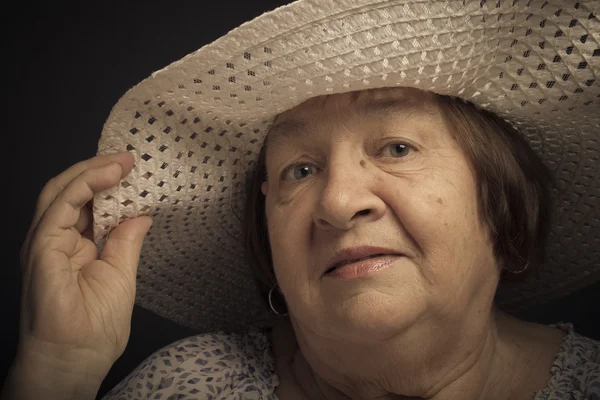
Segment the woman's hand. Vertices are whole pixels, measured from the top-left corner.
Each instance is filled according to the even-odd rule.
[[[92,201],[94,194],[117,185],[132,169],[134,162],[133,156],[127,152],[113,155],[94,157],[73,166],[47,183],[39,197],[34,218],[21,252],[22,288],[20,330],[16,362],[33,364],[39,359],[66,371],[99,378],[100,382],[123,352],[129,339],[131,318],[136,291],[136,273],[143,240],[152,223],[150,217],[140,217],[123,222],[112,231],[101,255],[92,240]]]

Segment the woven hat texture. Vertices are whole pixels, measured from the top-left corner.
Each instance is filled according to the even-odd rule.
[[[94,201],[94,235],[101,248],[109,232],[123,220],[141,215],[152,215],[155,222],[144,243],[138,273],[136,303],[178,323],[203,331],[229,330],[238,332],[252,326],[272,326],[273,316],[261,297],[244,258],[242,222],[246,177],[256,160],[274,116],[314,96],[383,87],[406,86],[461,97],[500,115],[521,131],[553,172],[557,181],[555,220],[548,249],[548,263],[523,282],[500,285],[496,301],[507,309],[521,308],[561,296],[600,279],[600,81],[600,24],[598,16],[599,1],[448,1],[300,0],[249,21],[212,43],[157,72],[128,91],[115,106],[107,119],[99,143],[99,155],[128,150],[136,157],[134,170],[114,188],[97,195]]]

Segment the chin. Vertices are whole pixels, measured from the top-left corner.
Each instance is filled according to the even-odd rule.
[[[343,302],[329,312],[328,317],[330,328],[349,340],[372,341],[377,341],[394,336],[413,325],[423,313],[418,311],[421,307],[416,306],[414,299],[408,303],[400,298],[385,298],[380,294],[370,294],[357,295]]]

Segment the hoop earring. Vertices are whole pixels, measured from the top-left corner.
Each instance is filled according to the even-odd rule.
[[[529,265],[529,261],[528,263],[526,263],[524,267],[520,270],[515,271],[510,269],[508,269],[506,268],[507,271],[513,274],[519,274],[524,272],[528,269]]]
[[[277,285],[277,284],[270,289],[268,298],[269,300],[270,307],[271,309],[276,315],[284,317],[289,315],[287,313],[285,314],[280,313],[276,311],[273,305],[272,300],[272,295],[273,291]]]

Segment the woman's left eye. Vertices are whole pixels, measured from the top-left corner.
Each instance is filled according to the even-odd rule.
[[[392,157],[399,158],[405,157],[413,150],[411,146],[407,144],[403,143],[390,143],[384,147],[384,152],[388,151],[388,155]]]
[[[291,181],[299,181],[316,172],[317,168],[310,164],[304,163],[295,164],[288,167],[283,171],[282,175],[284,180]]]

